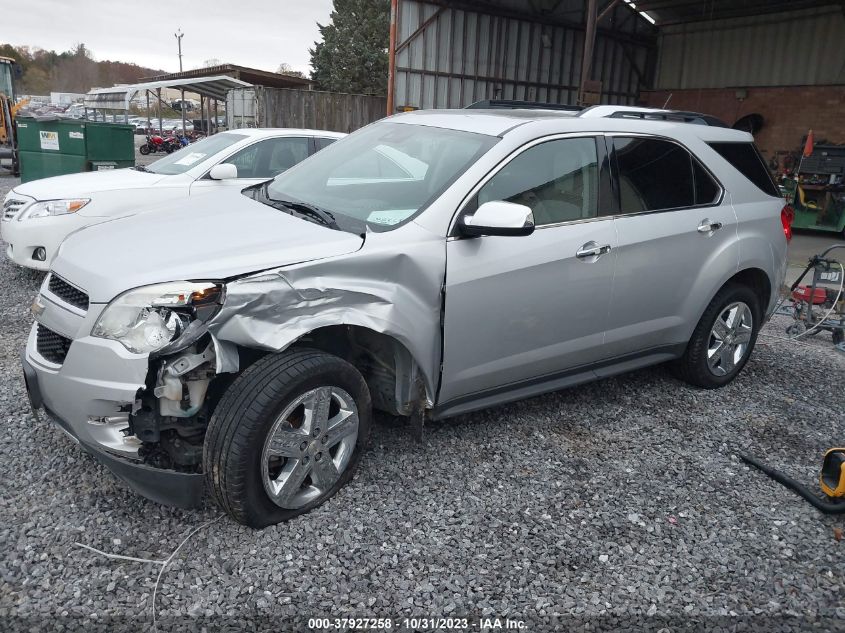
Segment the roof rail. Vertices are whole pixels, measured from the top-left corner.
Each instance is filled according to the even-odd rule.
[[[588,118],[618,118],[678,122],[728,128],[726,124],[718,118],[708,115],[694,112],[620,106],[599,105],[591,107],[581,112],[578,116]]]
[[[466,106],[465,109],[537,109],[579,112],[583,110],[582,106],[526,101],[512,100],[481,100]]]

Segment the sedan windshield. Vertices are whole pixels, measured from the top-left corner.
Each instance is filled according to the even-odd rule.
[[[500,139],[496,137],[462,131],[417,125],[383,122],[372,125],[331,145],[300,165],[278,176],[267,188],[268,198],[300,203],[326,211],[340,222],[342,215],[367,224],[372,229],[378,231],[389,230],[413,217],[435,199],[476,160]]]
[[[220,152],[245,138],[245,135],[227,132],[214,135],[187,146],[154,162],[146,167],[145,171],[163,175],[174,175],[183,173],[202,161]]]

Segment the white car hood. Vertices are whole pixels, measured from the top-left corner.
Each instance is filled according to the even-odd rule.
[[[223,279],[271,268],[355,252],[364,244],[361,236],[328,228],[254,201],[234,189],[217,195],[184,200],[160,207],[150,212],[101,223],[73,233],[65,240],[52,264],[52,270],[87,291],[92,302],[107,302],[128,289],[164,281]]]
[[[97,192],[147,187],[157,183],[168,176],[130,169],[109,170],[78,173],[40,179],[16,186],[13,191],[19,194],[31,197],[37,200],[44,200],[86,197]]]

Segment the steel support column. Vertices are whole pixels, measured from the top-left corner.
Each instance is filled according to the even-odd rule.
[[[161,96],[161,89],[160,87],[155,90],[157,90],[157,94],[159,117],[159,134],[162,135],[164,134],[163,125],[162,99]]]
[[[587,82],[590,80],[593,53],[595,40],[597,19],[597,0],[588,0],[586,8],[586,23],[580,80],[579,103],[583,103],[583,98]]]
[[[388,117],[394,113],[394,100],[395,90],[394,85],[395,81],[396,49],[396,35],[398,15],[398,0],[391,0],[390,26],[389,37],[389,64],[386,113]]]

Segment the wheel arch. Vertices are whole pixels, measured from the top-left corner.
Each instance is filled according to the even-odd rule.
[[[300,336],[281,349],[275,350],[259,349],[236,344],[240,372],[267,354],[305,348],[323,351],[344,359],[361,372],[370,390],[374,408],[396,415],[409,416],[417,410],[434,405],[428,379],[422,368],[406,345],[395,337],[360,325],[339,324],[319,327]]]
[[[728,279],[719,289],[720,290],[730,283],[737,283],[749,287],[755,294],[760,302],[759,307],[763,316],[765,315],[772,298],[772,283],[768,274],[762,269],[755,267],[749,267],[738,272]]]
[[[420,365],[406,345],[393,336],[359,325],[331,325],[315,329],[296,340],[290,347],[305,347],[317,349],[339,356],[354,366],[360,371],[368,385],[375,408],[394,415],[407,416],[420,409],[433,404],[433,400],[427,392],[427,380]]]
[[[751,288],[759,300],[761,321],[765,322],[770,314],[770,310],[773,306],[773,292],[776,290],[773,285],[771,277],[766,271],[758,266],[751,264],[741,269],[724,272],[718,283],[708,287],[707,291],[703,289],[697,294],[691,293],[690,297],[697,296],[696,304],[688,313],[690,318],[686,325],[686,329],[681,336],[685,343],[692,335],[696,325],[712,301],[723,288],[732,283],[737,283]]]

